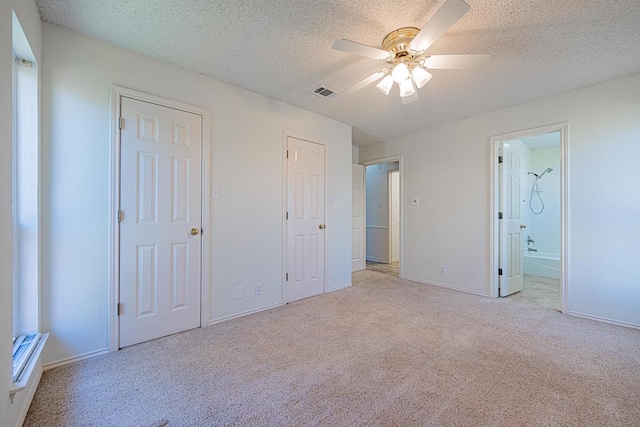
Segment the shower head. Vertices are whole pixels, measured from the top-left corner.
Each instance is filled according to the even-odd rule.
[[[553,169],[551,168],[547,168],[547,169],[543,171],[540,175],[536,175],[536,176],[538,179],[542,178],[545,174],[553,171]]]

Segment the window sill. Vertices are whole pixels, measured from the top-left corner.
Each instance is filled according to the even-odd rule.
[[[9,390],[11,402],[13,402],[15,395],[25,389],[33,375],[40,360],[40,356],[50,333],[44,333],[41,337],[29,360],[19,381],[13,383]]]

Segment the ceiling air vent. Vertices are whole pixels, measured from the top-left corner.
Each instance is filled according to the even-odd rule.
[[[327,88],[321,86],[311,92],[314,94],[322,98],[327,99],[333,98],[335,96],[335,92]]]

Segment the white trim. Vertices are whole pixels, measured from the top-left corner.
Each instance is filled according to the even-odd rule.
[[[28,391],[24,401],[16,419],[15,427],[21,427],[24,423],[32,402],[37,390],[42,377],[43,371],[41,364],[38,364],[35,368],[32,375],[33,377],[33,383],[30,388],[28,386]]]
[[[428,281],[411,277],[405,276],[403,279],[409,280],[423,284],[430,285],[438,287],[475,295],[485,297],[490,297],[490,294],[485,292],[471,290],[464,287],[460,287],[448,284],[432,281]]]
[[[329,293],[346,289],[350,287],[352,287],[352,283],[348,283],[348,284],[340,286],[335,288],[331,288],[327,290],[327,293]],[[360,271],[362,271],[361,269]]]
[[[365,259],[367,260],[365,261],[371,261],[379,263],[389,264],[389,263],[388,259],[375,257],[371,256],[367,256]]]
[[[221,317],[214,319],[208,321],[207,326],[210,326],[219,323],[237,318],[242,317],[264,311],[283,306],[284,304],[280,302],[254,309],[247,310],[242,312],[236,313],[226,316]]]
[[[287,223],[286,214],[287,210],[288,184],[288,161],[287,157],[288,143],[288,138],[290,137],[321,145],[324,147],[324,216],[325,225],[327,223],[328,187],[328,169],[329,149],[328,145],[325,141],[298,134],[284,129],[283,132],[283,151],[282,155],[283,163],[283,185],[282,200],[283,204],[282,217],[283,232],[282,245],[282,271],[281,278],[282,282],[281,291],[281,300],[282,304],[286,304],[286,285],[287,263]],[[328,262],[327,251],[330,233],[324,232],[324,260],[323,293],[327,293]]]
[[[75,356],[66,358],[53,362],[47,364],[43,366],[43,370],[45,371],[62,366],[75,363],[84,360],[104,355],[110,353],[110,349],[108,348],[101,349],[85,353]]]
[[[117,351],[119,347],[119,319],[116,310],[119,299],[119,228],[117,218],[117,213],[120,208],[120,140],[119,118],[121,114],[121,98],[126,97],[192,113],[202,117],[201,177],[202,181],[201,192],[202,203],[201,210],[201,227],[204,231],[201,235],[201,301],[200,326],[204,325],[209,313],[209,262],[207,262],[209,256],[210,230],[209,222],[210,204],[209,196],[210,170],[210,130],[211,114],[209,110],[191,105],[114,85],[110,87],[112,94],[110,150],[109,229],[109,272],[108,276],[109,288],[109,311],[108,318],[109,346],[108,351]]]
[[[568,138],[569,126],[568,122],[558,123],[490,137],[490,172],[492,187],[490,194],[490,233],[489,252],[490,258],[489,262],[490,266],[489,280],[490,288],[490,297],[497,298],[499,282],[498,274],[499,258],[498,250],[499,230],[498,216],[499,208],[499,202],[498,193],[500,184],[499,183],[498,152],[500,144],[505,141],[521,138],[525,136],[533,136],[553,132],[560,132],[561,169],[560,173],[561,199],[561,238],[560,261],[561,277],[562,313],[567,313],[569,305],[569,290],[570,280],[568,264],[569,254],[569,183],[568,179],[569,173],[569,145]]]
[[[624,327],[627,327],[635,329],[640,329],[640,324],[625,322],[604,317],[595,316],[574,311],[570,311],[566,314],[573,316],[587,319],[607,323]]]
[[[395,155],[366,161],[361,163],[365,168],[365,198],[364,221],[366,225],[366,166],[374,165],[375,164],[388,163],[398,161],[399,165],[398,167],[399,177],[399,198],[400,202],[399,213],[400,220],[399,231],[399,277],[404,279],[404,263],[403,258],[404,250],[403,246],[404,240],[403,236],[404,232],[404,193],[403,186],[404,188],[403,167],[403,154]],[[365,248],[365,258],[369,259],[366,255],[366,245]]]

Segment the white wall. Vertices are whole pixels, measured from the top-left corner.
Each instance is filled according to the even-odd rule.
[[[389,248],[389,196],[388,171],[399,169],[399,162],[386,163],[371,165],[366,167],[366,259],[378,262],[389,262],[390,257]]]
[[[529,222],[530,226],[528,230],[539,254],[558,258],[560,254],[561,231],[560,226],[561,221],[560,202],[560,146],[548,148],[531,150],[531,171],[539,174],[548,168],[553,168],[552,172],[546,174],[538,181],[538,188],[544,204],[544,210],[537,215],[530,211],[528,203],[526,207],[530,218]],[[537,195],[534,191],[532,205],[535,212],[540,212],[542,206]],[[531,187],[536,178],[530,174],[524,182],[528,183],[527,202],[531,196]]]
[[[569,312],[640,326],[640,262],[639,241],[640,197],[637,188],[640,176],[637,160],[640,156],[640,73],[557,96],[437,127],[390,141],[360,148],[360,160],[365,161],[404,153],[403,176],[403,269],[406,277],[457,288],[489,296],[490,271],[489,254],[490,137],[565,121],[569,122],[569,259]],[[408,199],[413,196],[420,196],[420,206],[409,206]],[[448,265],[448,276],[439,275],[439,265]]]
[[[12,9],[16,13],[37,62],[42,58],[42,46],[41,21],[34,0],[5,0],[0,3],[0,233],[3,237],[0,241],[0,415],[0,426],[13,426],[24,407],[29,391],[17,393],[15,403],[10,403],[9,390],[12,384],[11,371],[12,303],[13,252],[12,231],[12,77],[11,67],[13,55],[12,50]]]
[[[108,244],[109,202],[110,85],[114,84],[209,109],[212,113],[211,150],[211,184],[221,188],[221,199],[211,201],[211,232],[210,262],[211,280],[209,284],[211,311],[207,317],[212,321],[281,302],[283,230],[283,130],[327,142],[327,194],[336,200],[327,206],[327,283],[330,290],[350,285],[351,278],[351,127],[344,124],[132,52],[115,47],[50,24],[44,24],[43,115],[43,142],[47,148],[43,154],[45,185],[44,216],[45,289],[43,313],[44,328],[52,332],[44,360],[50,363],[106,349],[108,345]],[[251,288],[257,283],[263,283],[263,294],[258,297],[247,291],[244,299],[235,300],[233,289],[241,284]]]

